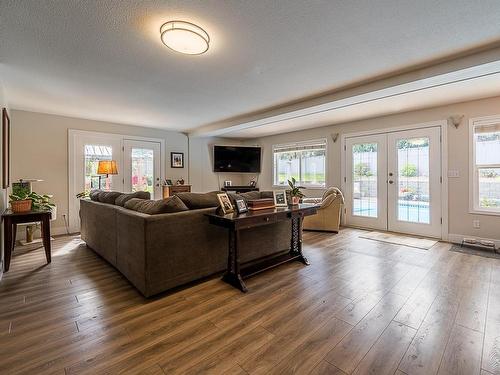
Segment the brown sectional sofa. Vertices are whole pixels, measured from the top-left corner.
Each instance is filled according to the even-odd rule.
[[[225,229],[209,224],[205,214],[215,212],[217,204],[216,192],[204,194],[182,193],[177,196],[189,209],[180,212],[153,214],[139,212],[111,203],[104,203],[97,200],[81,200],[80,210],[81,226],[81,236],[88,246],[114,266],[146,297],[151,296],[170,289],[226,270],[228,233]],[[290,244],[291,236],[289,223],[283,222],[242,231],[240,257],[242,262],[251,262],[266,256],[288,251]],[[244,199],[252,199],[269,196],[270,192],[241,194]],[[143,204],[135,205],[130,201],[124,206],[146,206]],[[108,202],[112,201],[109,193],[106,198]]]

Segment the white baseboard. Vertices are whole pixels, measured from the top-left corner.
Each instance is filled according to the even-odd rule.
[[[485,238],[468,235],[452,234],[448,234],[448,242],[459,244],[461,244],[463,239],[466,238],[474,238],[477,240],[483,240],[492,241],[496,244],[495,245],[496,248],[500,248],[500,240],[496,239]]]

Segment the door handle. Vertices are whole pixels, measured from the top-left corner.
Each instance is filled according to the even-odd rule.
[[[392,180],[387,181],[390,183],[388,184],[393,184],[394,181]]]

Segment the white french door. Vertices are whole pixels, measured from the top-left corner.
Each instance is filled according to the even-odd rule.
[[[345,188],[346,196],[346,224],[361,227],[441,238],[441,152],[439,127],[426,128],[393,132],[366,136],[347,137],[345,150],[346,170]]]
[[[122,158],[122,143],[120,139],[113,135],[107,135],[98,133],[84,132],[74,132],[75,136],[70,136],[74,133],[70,132],[69,151],[69,207],[68,211],[70,232],[74,232],[78,231],[80,227],[79,213],[79,200],[75,197],[79,193],[96,189],[123,191],[123,170],[121,162]],[[96,174],[99,160],[116,160],[117,166],[118,174],[105,176]]]
[[[162,197],[161,184],[161,165],[160,161],[161,155],[161,146],[159,142],[128,140],[124,140],[124,190],[132,192],[139,191],[147,191],[151,193],[152,199],[159,199]]]
[[[387,152],[386,139],[386,134],[382,135],[373,135],[361,137],[349,138],[346,141],[346,148],[347,152],[346,165],[347,176],[346,181],[346,197],[348,197],[346,204],[346,221],[351,225],[369,228],[387,230],[387,208],[386,179],[387,169],[386,156]]]
[[[440,129],[438,127],[397,132],[388,134],[388,216],[388,229],[391,231],[436,237],[441,237],[441,163],[440,140]]]
[[[165,163],[165,144],[163,139],[134,137],[115,134],[83,131],[70,129],[68,135],[69,183],[69,198],[68,217],[69,229],[72,233],[80,230],[79,209],[79,199],[75,197],[80,192],[98,189],[126,192],[145,190],[151,193],[152,199],[161,199],[162,195],[161,188],[161,182],[164,177]],[[118,175],[97,175],[97,168],[99,160],[116,160]]]

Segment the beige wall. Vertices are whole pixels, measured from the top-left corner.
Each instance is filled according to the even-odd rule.
[[[53,231],[61,234],[64,230],[63,214],[68,215],[68,129],[76,129],[134,136],[150,137],[164,139],[166,144],[165,163],[165,177],[175,180],[182,177],[187,180],[188,176],[188,141],[186,135],[176,132],[96,121],[23,111],[13,110],[11,114],[12,130],[12,181],[21,178],[35,178],[45,180],[34,185],[34,190],[39,193],[53,194],[58,211],[58,218],[53,224]],[[170,169],[170,151],[185,152],[185,169]]]
[[[341,180],[341,146],[340,137],[335,144],[331,138],[331,133],[345,133],[388,128],[434,121],[445,120],[451,115],[460,114],[465,115],[460,127],[456,129],[452,126],[448,126],[448,168],[459,170],[460,178],[449,178],[449,234],[455,234],[496,239],[500,239],[500,216],[477,215],[469,214],[469,181],[468,134],[469,118],[474,117],[487,116],[500,114],[500,97],[492,98],[462,103],[365,120],[272,136],[246,141],[245,144],[257,144],[263,146],[263,156],[262,173],[259,180],[259,186],[263,189],[272,189],[272,170],[273,166],[272,153],[272,145],[290,142],[326,138],[328,143],[327,154],[327,186],[340,186]],[[322,190],[310,190],[305,193],[309,196],[318,196],[322,195]],[[480,229],[474,229],[471,222],[475,219],[480,221]]]

